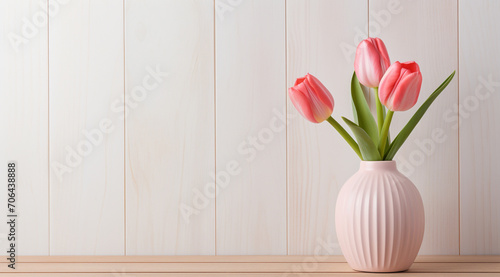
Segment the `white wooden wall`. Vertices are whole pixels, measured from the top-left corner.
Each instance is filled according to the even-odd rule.
[[[500,113],[496,107],[500,102],[500,33],[497,16],[500,12],[498,0],[448,0],[426,1],[394,0],[90,0],[11,0],[0,2],[0,146],[0,157],[4,168],[11,159],[18,162],[18,212],[19,216],[18,251],[20,255],[142,255],[341,254],[335,238],[334,211],[336,196],[344,181],[358,169],[357,158],[328,124],[312,124],[301,118],[288,100],[286,89],[299,77],[309,72],[319,77],[332,92],[336,102],[334,117],[351,116],[349,84],[357,42],[369,35],[383,38],[393,62],[413,59],[420,64],[424,79],[419,104],[455,69],[459,74],[435,103],[396,157],[401,171],[413,180],[423,196],[426,212],[426,232],[420,254],[500,254],[500,177],[499,168]],[[395,114],[393,134],[406,123],[413,112]],[[0,224],[0,246],[6,248],[7,224]],[[6,197],[0,197],[0,207],[6,207]]]
[[[460,75],[459,100],[463,107],[460,111],[459,121],[460,145],[460,194],[461,234],[460,238],[461,254],[500,254],[500,164],[497,159],[500,154],[500,148],[497,144],[500,140],[500,112],[497,106],[500,102],[500,66],[497,62],[500,58],[500,31],[498,23],[494,19],[500,10],[500,1],[465,1],[459,3],[460,15],[460,63]]]

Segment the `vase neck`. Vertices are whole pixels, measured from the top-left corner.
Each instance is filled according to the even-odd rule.
[[[361,161],[360,164],[360,170],[397,170],[396,163],[396,162],[392,160],[390,161]]]

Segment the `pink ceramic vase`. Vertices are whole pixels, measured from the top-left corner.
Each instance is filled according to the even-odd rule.
[[[397,170],[395,161],[361,161],[360,169],[344,185],[339,194],[336,205],[336,230],[341,249],[348,263],[354,270],[370,272],[395,272],[407,270],[415,260],[422,242],[425,222],[423,202],[417,189],[411,181]]]

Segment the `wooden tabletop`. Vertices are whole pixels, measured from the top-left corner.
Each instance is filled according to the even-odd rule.
[[[17,258],[15,270],[9,268],[5,256],[0,265],[0,276],[25,277],[29,276],[46,277],[88,277],[93,276],[102,277],[106,276],[113,277],[124,276],[137,277],[182,276],[202,277],[215,276],[240,276],[244,277],[285,276],[346,276],[350,277],[365,276],[484,276],[500,276],[500,256],[419,256],[410,270],[406,272],[387,274],[373,274],[354,271],[348,265],[342,256],[23,256]]]

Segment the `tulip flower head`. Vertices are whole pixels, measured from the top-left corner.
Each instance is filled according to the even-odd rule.
[[[403,63],[396,62],[390,66],[380,83],[379,90],[379,97],[382,104],[392,111],[406,111],[413,107],[417,102],[422,82],[422,76],[418,64],[412,61]]]
[[[383,41],[379,38],[368,38],[362,41],[361,41],[356,50],[356,52],[354,64],[356,75],[360,83],[367,87],[373,88],[378,87],[381,79],[390,65],[390,61],[388,53]]]
[[[396,154],[432,103],[453,79],[455,71],[427,98],[392,142],[389,138],[389,130],[395,111],[405,111],[410,109],[417,103],[422,83],[422,76],[418,64],[412,61],[403,63],[397,62],[391,65],[384,43],[378,38],[369,38],[362,41],[357,47],[355,61],[355,71],[350,81],[351,89],[351,101],[355,118],[354,122],[345,117],[341,117],[351,130],[354,138],[344,128],[332,115],[334,104],[334,99],[328,90],[317,78],[310,74],[296,80],[294,86],[288,89],[290,100],[301,115],[312,123],[329,122],[362,161],[386,161],[393,160]],[[364,93],[360,84],[374,89],[376,99],[376,122],[368,103],[369,98]]]
[[[295,83],[295,85],[288,90],[290,99],[295,107],[303,117],[314,123],[320,123],[330,117],[333,111],[334,103],[333,97],[323,84],[315,77],[309,73],[302,78],[298,78]]]

